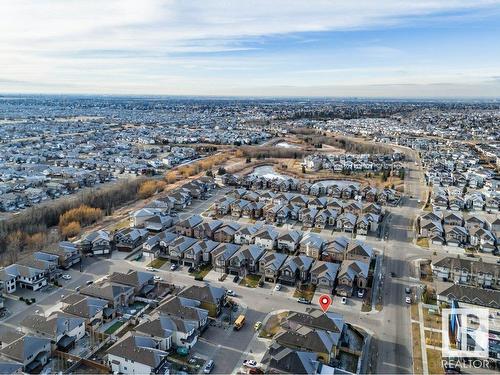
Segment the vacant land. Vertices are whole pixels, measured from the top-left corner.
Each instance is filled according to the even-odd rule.
[[[428,369],[429,374],[443,374],[444,370],[442,366],[442,362],[441,351],[439,350],[431,349],[427,349]]]
[[[260,334],[259,332],[259,337],[267,338],[271,338],[281,330],[280,325],[283,320],[288,316],[288,311],[287,311],[276,314],[275,314],[269,317],[269,318],[265,324],[262,328]]]
[[[293,295],[294,298],[304,298],[310,301],[313,299],[315,291],[315,286],[313,285],[306,285],[308,286],[301,287],[297,287]]]
[[[151,267],[152,267],[156,269],[159,269],[168,261],[164,259],[155,259],[146,266]]]
[[[240,285],[252,288],[256,288],[258,285],[258,283],[261,278],[259,275],[247,275],[241,280]]]
[[[413,373],[418,374],[423,374],[422,355],[420,337],[420,325],[417,323],[412,323],[412,332],[413,354]]]

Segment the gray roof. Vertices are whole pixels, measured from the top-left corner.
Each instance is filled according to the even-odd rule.
[[[290,330],[281,331],[275,338],[276,342],[289,347],[294,347],[309,351],[323,353],[331,353],[338,344],[342,333],[322,330],[317,329],[305,326],[301,326]]]
[[[291,328],[295,326],[307,326],[309,327],[327,331],[341,333],[345,323],[343,316],[337,313],[331,312],[322,313],[324,312],[316,308],[307,308],[305,313],[299,312],[291,312],[284,323],[287,328]]]
[[[5,281],[10,280],[19,276],[28,277],[33,277],[37,276],[45,271],[42,269],[17,264],[13,264],[0,270],[0,280]]]
[[[255,237],[259,237],[259,238],[275,240],[279,237],[279,232],[277,232],[273,227],[269,227],[264,229],[255,235]]]
[[[316,234],[312,233],[309,232],[304,235],[300,243],[302,248],[303,246],[304,248],[308,246],[313,247],[319,249],[322,247],[325,242],[325,240],[320,236]]]
[[[196,244],[195,243],[191,249],[196,253],[201,252],[205,253],[206,252],[210,252],[222,243],[210,240],[200,240]]]
[[[313,266],[311,270],[311,274],[316,276],[317,277],[326,277],[330,279],[331,280],[335,280],[339,270],[340,264],[336,263],[320,261],[316,261]]]
[[[180,226],[188,228],[193,228],[203,222],[203,218],[199,215],[194,215],[178,223],[177,225]]]
[[[277,343],[273,343],[268,349],[263,357],[262,362],[267,368],[267,372],[274,372],[296,374],[316,374],[319,364],[317,361],[317,355],[314,353],[301,351],[297,351],[284,347]]]
[[[339,272],[338,277],[342,277],[347,276],[350,280],[354,280],[355,277],[359,275],[360,276],[366,278],[368,277],[369,264],[365,262],[356,260],[344,260],[341,265]]]
[[[446,289],[437,294],[439,295],[446,296],[448,299],[455,300],[465,303],[477,305],[491,308],[500,309],[500,291],[489,289],[478,288],[474,287],[454,284]]]
[[[66,313],[88,319],[95,317],[97,313],[104,310],[104,308],[108,305],[108,301],[101,299],[78,294],[73,294],[65,297],[62,301],[65,306],[61,309]]]
[[[287,257],[287,255],[286,254],[267,251],[262,257],[259,262],[264,262],[265,268],[270,268],[275,270],[279,270],[285,261]]]
[[[174,316],[159,315],[149,321],[142,323],[135,328],[136,332],[142,333],[153,336],[160,337],[164,338],[172,336],[174,332],[188,333],[192,331],[198,327],[198,321],[191,321],[185,318],[182,319]]]
[[[40,333],[55,338],[58,336],[66,333],[85,323],[85,319],[71,315],[63,312],[56,312],[48,317],[34,314],[27,316],[21,323],[21,325],[27,328],[34,333]]]
[[[50,344],[50,339],[37,337],[29,335],[24,335],[1,349],[0,348],[0,353],[10,358],[23,363],[27,361],[28,357],[40,351],[45,345]]]
[[[371,246],[364,242],[360,241],[353,241],[348,244],[348,246],[346,252],[350,254],[358,255],[368,257],[372,258],[373,254],[373,249]]]
[[[204,321],[208,316],[208,311],[199,307],[201,302],[193,299],[176,296],[172,296],[162,303],[157,309],[162,315],[167,315],[177,317],[182,319],[195,320],[199,322]]]
[[[292,256],[288,257],[286,261],[281,268],[290,267],[293,272],[297,270],[301,271],[305,271],[309,270],[312,265],[314,261],[314,259],[305,255],[301,255],[299,256]]]
[[[84,287],[86,288],[81,289],[81,293],[90,296],[104,299],[109,300],[113,300],[117,297],[124,293],[128,293],[134,289],[129,286],[118,284],[110,283],[108,282],[103,284],[94,284]]]
[[[113,272],[110,276],[110,281],[113,282],[126,285],[131,286],[135,288],[140,288],[146,284],[152,281],[154,276],[152,273],[148,272],[138,271],[130,269],[127,273]]]
[[[297,230],[293,230],[288,232],[287,232],[278,237],[278,241],[288,241],[296,243],[300,240],[302,236],[302,232],[301,232]]]
[[[219,258],[221,257],[226,260],[230,258],[240,249],[240,245],[233,244],[229,243],[224,243],[219,246],[214,250],[212,252],[212,257],[215,258]]]
[[[202,302],[207,302],[217,304],[217,301],[221,301],[225,294],[225,290],[226,289],[209,285],[199,286],[193,285],[186,288],[179,293],[179,296],[187,298],[196,300]]]
[[[478,273],[480,272],[493,275],[496,273],[500,273],[500,266],[494,263],[482,262],[461,258],[454,257],[445,257],[433,263],[433,267],[441,267],[451,269],[449,270],[458,269],[465,270],[469,273]]]
[[[157,368],[166,357],[168,353],[157,348],[157,341],[149,337],[135,334],[129,332],[125,335],[106,351],[111,354],[121,358],[125,358],[151,367],[152,368]]]

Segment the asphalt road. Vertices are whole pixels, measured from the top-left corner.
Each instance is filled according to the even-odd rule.
[[[410,318],[409,309],[404,300],[405,295],[404,288],[415,283],[408,277],[413,275],[409,260],[430,255],[426,251],[412,244],[413,234],[413,220],[420,210],[416,199],[403,198],[400,207],[391,209],[391,221],[386,232],[388,237],[387,241],[378,242],[377,247],[384,246],[384,260],[382,264],[383,284],[383,308],[381,312],[364,313],[349,306],[342,307],[335,303],[330,309],[343,314],[347,322],[365,329],[373,334],[370,353],[372,366],[367,371],[386,374],[405,373],[412,373],[412,345],[410,339]],[[283,309],[299,311],[305,311],[307,305],[298,304],[287,289],[277,292],[270,287],[253,289],[242,287],[228,280],[222,283],[213,280],[212,284],[223,286],[235,290],[243,304],[249,306],[246,314],[248,318],[245,328],[239,332],[211,326],[197,345],[217,362],[217,372],[232,372],[234,368],[238,368],[243,355],[254,335],[252,327],[256,321],[262,321],[269,312]],[[83,272],[77,269],[68,271],[72,276],[72,280],[63,282],[64,286],[44,295],[39,295],[36,305],[24,306],[15,314],[4,320],[8,326],[16,327],[27,315],[32,314],[37,310],[46,311],[57,305],[62,294],[70,294],[77,286],[84,285],[87,280],[99,278],[114,271],[125,272],[129,269],[145,269],[145,263],[116,259],[86,259]],[[414,164],[410,161],[405,178],[405,183],[408,194],[418,197],[421,193],[420,172]],[[178,285],[203,284],[181,270],[173,272],[161,270],[157,273],[166,281]],[[199,214],[207,209],[224,190],[204,202],[198,202],[180,215],[183,219],[191,214]],[[396,277],[390,277],[392,272]]]
[[[405,287],[416,284],[410,277],[417,277],[411,266],[411,260],[430,255],[426,251],[412,244],[414,236],[413,222],[420,211],[418,199],[422,194],[421,171],[412,160],[407,163],[408,168],[405,177],[405,191],[407,196],[412,196],[416,198],[403,197],[399,207],[391,208],[391,220],[386,230],[387,238],[384,242],[384,258],[382,270],[383,278],[383,308],[380,314],[380,327],[376,328],[372,343],[372,354],[377,365],[371,368],[371,373],[389,374],[412,373],[412,345],[410,333],[411,325],[409,307],[405,302]]]

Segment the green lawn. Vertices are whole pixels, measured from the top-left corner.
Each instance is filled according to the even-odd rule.
[[[112,325],[104,332],[107,334],[112,334],[120,328],[120,327],[125,323],[121,321],[117,321]]]
[[[154,260],[147,265],[148,267],[152,267],[156,269],[160,269],[167,261],[168,260],[158,258]]]
[[[261,278],[261,276],[257,275],[251,275],[249,274],[242,279],[239,284],[243,286],[246,286],[252,288],[256,288],[258,285],[258,283]]]

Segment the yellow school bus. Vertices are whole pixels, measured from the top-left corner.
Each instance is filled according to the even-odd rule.
[[[234,329],[237,330],[238,330],[244,325],[245,321],[245,316],[243,315],[241,315],[235,320],[234,325]]]

